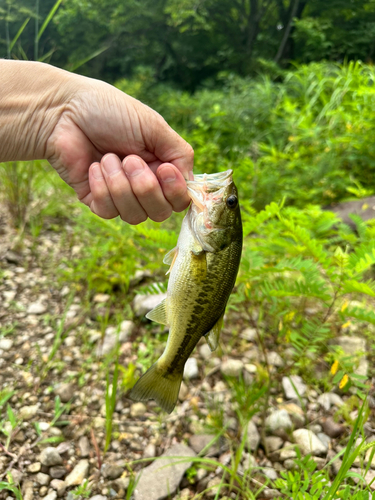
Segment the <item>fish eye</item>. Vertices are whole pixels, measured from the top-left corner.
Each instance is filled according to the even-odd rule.
[[[238,204],[238,200],[236,196],[234,195],[232,195],[228,197],[226,201],[226,204],[229,209],[234,209],[236,208]]]

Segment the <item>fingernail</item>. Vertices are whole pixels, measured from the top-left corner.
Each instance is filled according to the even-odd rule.
[[[144,166],[143,162],[139,159],[134,157],[129,157],[131,158],[126,158],[123,163],[123,165],[125,172],[128,177],[132,177],[138,175],[144,170]]]
[[[100,165],[93,165],[95,166],[91,167],[93,177],[96,179],[101,179],[103,178],[101,170],[99,166]]]
[[[158,171],[160,177],[163,182],[172,182],[176,179],[176,175],[174,169],[171,167],[165,166]]]
[[[104,169],[107,175],[111,175],[115,174],[121,170],[121,164],[117,157],[113,155],[107,155],[102,161]]]

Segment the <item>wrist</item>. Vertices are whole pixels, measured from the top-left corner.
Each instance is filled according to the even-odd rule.
[[[33,62],[0,60],[0,161],[40,159],[46,158],[46,149],[48,139],[69,102],[74,87],[70,82],[78,76],[46,64]]]

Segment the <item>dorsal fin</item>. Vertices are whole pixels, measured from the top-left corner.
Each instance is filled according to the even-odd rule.
[[[153,321],[164,325],[168,325],[166,311],[166,300],[168,299],[164,299],[163,301],[159,303],[156,307],[146,314],[146,318],[147,318]]]

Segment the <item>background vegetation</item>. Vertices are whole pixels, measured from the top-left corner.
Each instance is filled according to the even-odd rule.
[[[287,367],[288,373],[302,373],[319,392],[343,389],[354,394],[341,416],[353,429],[339,477],[329,486],[327,469],[318,473],[308,460],[298,462],[299,472],[287,474],[277,485],[286,496],[302,488],[303,477],[308,477],[306,490],[318,483],[310,498],[365,498],[346,473],[361,449],[353,446],[371,412],[364,402],[370,389],[369,378],[356,375],[358,360],[330,347],[331,339],[350,328],[360,330],[368,342],[370,361],[374,361],[375,224],[353,216],[353,227],[343,224],[334,214],[321,208],[336,201],[372,195],[375,183],[375,147],[374,143],[375,73],[372,62],[375,45],[375,1],[355,0],[230,0],[151,0],[138,1],[98,0],[4,0],[0,5],[0,57],[41,60],[111,82],[159,111],[173,127],[193,145],[196,153],[195,172],[212,172],[232,168],[240,191],[244,222],[244,253],[237,285],[229,304],[234,316],[255,329],[265,357],[268,345],[293,347],[294,357]],[[96,293],[110,294],[108,310],[93,316],[103,334],[107,326],[133,316],[130,303],[136,293],[155,293],[166,288],[161,256],[175,244],[182,217],[176,214],[163,225],[149,222],[133,228],[118,221],[101,221],[76,203],[70,191],[43,162],[0,165],[1,194],[17,233],[13,248],[20,249],[27,234],[37,248],[42,231],[58,232],[67,250],[47,273],[81,299],[88,312]],[[117,354],[103,363],[109,389],[110,380],[116,380],[119,392],[126,393],[143,368],[148,367],[160,352],[166,335],[160,334],[155,337],[143,336],[134,343],[134,351],[142,344],[136,365],[120,366]],[[268,369],[258,370],[250,393],[243,384],[230,381],[243,429],[253,412],[266,407],[277,379]],[[253,498],[246,476],[237,476],[238,456],[226,476],[232,489],[237,483],[245,498]],[[116,391],[107,391],[107,425],[106,448],[110,442]],[[218,432],[226,426],[219,411],[212,408],[210,426]],[[152,271],[152,279],[140,285],[132,280],[136,271]],[[355,424],[348,410],[362,408]],[[235,346],[239,325],[233,322],[231,330]],[[53,357],[48,360],[48,370],[55,366]]]

